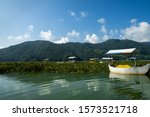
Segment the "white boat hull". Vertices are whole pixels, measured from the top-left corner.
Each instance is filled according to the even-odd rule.
[[[122,74],[146,74],[148,71],[150,67],[150,64],[148,64],[146,65],[141,67],[137,67],[125,68],[117,68],[109,65],[109,68],[110,72]]]

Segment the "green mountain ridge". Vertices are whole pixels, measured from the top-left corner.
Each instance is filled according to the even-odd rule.
[[[140,59],[150,59],[150,42],[145,42],[143,43],[137,42],[130,40],[125,39],[125,40],[114,39],[110,39],[106,41],[105,42],[96,44],[86,43],[77,43],[71,42],[63,44],[57,44],[47,41],[41,41],[43,40],[35,41],[29,41],[16,45],[8,47],[9,48],[0,49],[0,61],[25,61],[42,60],[47,58],[51,61],[65,61],[70,56],[77,56],[79,60],[88,60],[91,58],[100,58],[105,55],[106,52],[111,49],[115,49],[132,48],[137,48],[137,49],[139,52]]]

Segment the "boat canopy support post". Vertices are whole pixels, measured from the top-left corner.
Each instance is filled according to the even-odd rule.
[[[136,65],[136,60],[134,58],[134,68]]]

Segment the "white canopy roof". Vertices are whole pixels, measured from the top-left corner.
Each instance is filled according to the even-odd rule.
[[[137,49],[135,48],[131,48],[129,49],[118,49],[114,50],[110,50],[105,54],[127,54],[131,53]]]
[[[113,58],[105,57],[103,57],[102,60],[113,60]]]
[[[72,56],[68,57],[68,59],[75,59],[77,57],[75,56]]]

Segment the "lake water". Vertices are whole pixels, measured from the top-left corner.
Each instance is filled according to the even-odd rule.
[[[23,74],[19,73],[14,73],[16,74],[1,74],[0,77],[0,99],[33,99],[55,99],[76,100],[78,99],[91,100],[99,99],[97,100],[105,99],[112,100],[125,99],[129,100],[134,99],[150,99],[150,78],[144,75],[122,75],[110,73],[111,74],[71,74],[49,73],[27,73]]]

